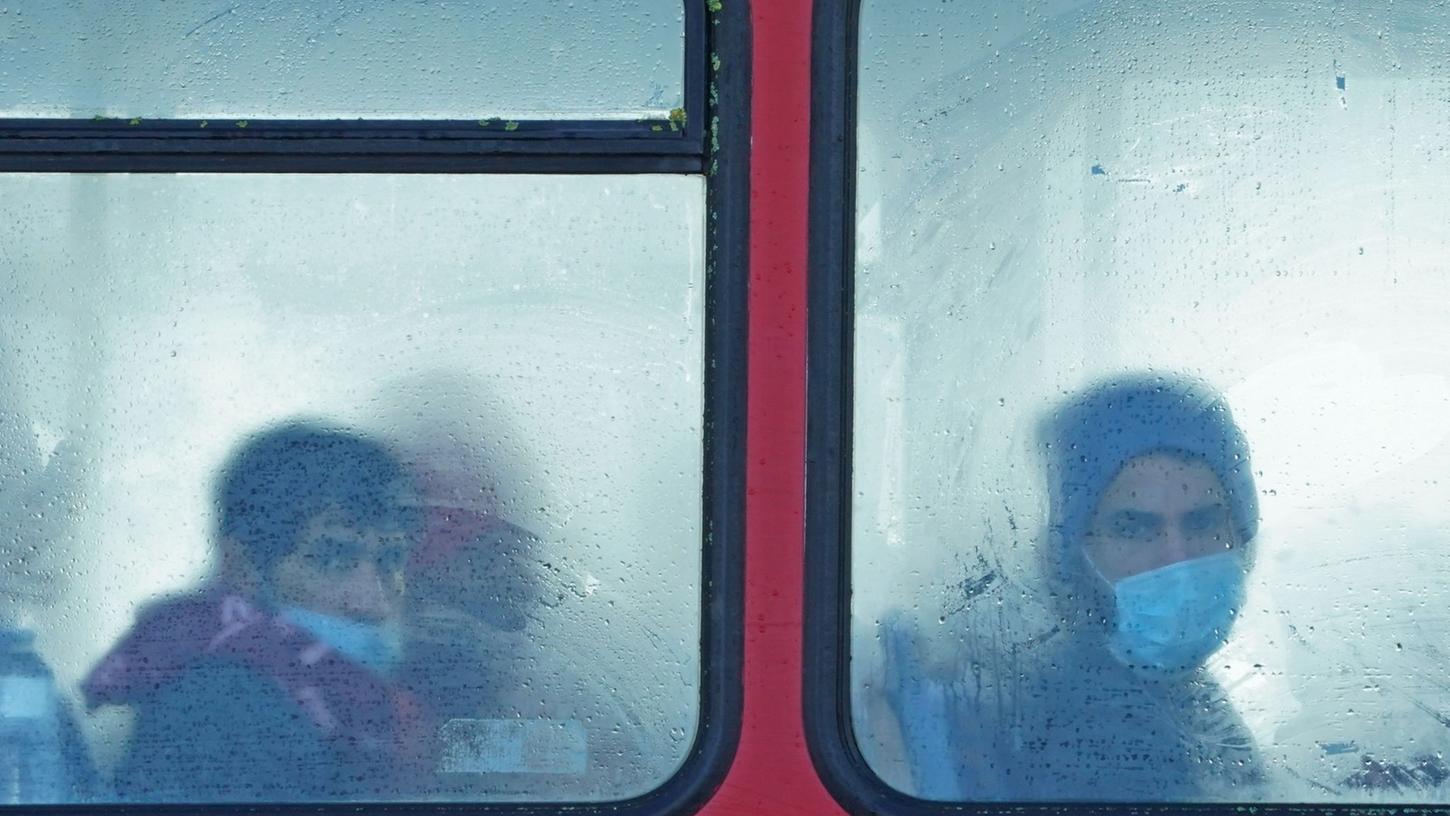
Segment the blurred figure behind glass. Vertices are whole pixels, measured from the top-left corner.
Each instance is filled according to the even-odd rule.
[[[194,594],[161,601],[142,611],[132,631],[98,665],[84,684],[90,705],[128,705],[136,710],[136,727],[115,779],[122,798],[138,801],[209,802],[380,800],[410,797],[426,760],[426,713],[393,679],[400,657],[404,569],[421,524],[403,467],[380,442],[317,422],[294,422],[257,433],[232,453],[217,482],[216,500],[221,568],[218,578]]]
[[[378,412],[375,421],[412,471],[425,532],[409,563],[404,662],[398,677],[436,716],[433,798],[474,800],[480,797],[597,800],[627,796],[638,783],[643,728],[619,688],[632,679],[619,669],[631,662],[612,647],[600,611],[611,606],[586,574],[566,562],[560,542],[540,534],[551,527],[543,506],[556,504],[506,405],[485,380],[462,372],[432,371],[391,382],[370,404]],[[628,616],[614,608],[614,625],[624,626]]]

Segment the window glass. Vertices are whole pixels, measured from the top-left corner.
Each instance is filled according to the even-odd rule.
[[[860,41],[852,490],[853,706],[856,735],[870,764],[887,783],[927,799],[1027,800],[1443,802],[1450,799],[1450,679],[1445,658],[1446,484],[1450,477],[1450,275],[1450,81],[1450,4],[1436,0],[1290,4],[1048,0],[1029,3],[863,3]]]
[[[8,801],[124,801],[616,799],[644,793],[668,779],[693,744],[698,713],[701,558],[704,182],[695,177],[87,175],[0,175],[0,496],[4,662],[0,684],[0,794]]]
[[[454,4],[408,2],[362,3],[319,0],[243,3],[185,0],[158,5],[140,0],[25,1],[0,8],[0,117],[299,119],[338,118],[522,119],[527,118],[615,119],[662,118],[683,105],[683,4],[678,0],[601,0],[579,3],[562,0],[494,0]]]

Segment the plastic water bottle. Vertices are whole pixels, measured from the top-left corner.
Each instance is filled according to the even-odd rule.
[[[61,740],[61,704],[52,673],[33,648],[33,633],[22,630],[0,630],[0,804],[45,804],[66,802],[69,798],[69,774]]]

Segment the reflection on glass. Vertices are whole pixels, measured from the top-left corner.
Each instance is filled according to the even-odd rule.
[[[703,183],[688,177],[15,176],[1,177],[0,267],[4,392],[0,397],[0,597],[3,601],[0,725],[6,801],[605,800],[642,794],[669,778],[694,742],[698,680],[702,383]]]
[[[1446,9],[1429,0],[1374,7],[1053,2],[1039,4],[864,4],[860,98],[853,481],[853,692],[856,732],[869,763],[889,784],[927,798],[1413,802],[1450,800],[1450,681],[1440,643],[1448,629],[1438,542],[1450,526],[1440,489],[1450,468],[1450,357],[1445,354],[1450,195],[1450,86],[1443,80]],[[1159,377],[1165,393],[1213,387],[1254,453],[1240,485],[1202,443],[1167,445],[1176,455],[1103,454],[1102,438],[1130,426],[1120,416],[1069,442],[1038,420],[1103,396],[1095,384],[1146,382]],[[1208,499],[1170,511],[1140,505],[1165,484]],[[1072,456],[1111,463],[1112,473],[1073,474]],[[1168,663],[1176,680],[1147,680],[1133,666]],[[1063,567],[1092,565],[1087,583],[1064,582]],[[1125,731],[1102,724],[1119,713],[1143,726]],[[1179,536],[1172,560],[1154,543]]]
[[[0,117],[245,119],[325,119],[334,118],[499,120],[479,124],[502,128],[506,119],[666,119],[672,109],[683,107],[684,26],[681,0],[615,0],[582,4],[558,0],[498,0],[464,3],[351,3],[323,0],[300,2],[221,3],[187,0],[159,5],[138,0],[66,0],[62,2],[21,2],[0,10]]]

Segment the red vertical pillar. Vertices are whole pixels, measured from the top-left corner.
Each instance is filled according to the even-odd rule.
[[[744,721],[739,750],[728,778],[703,813],[715,816],[842,813],[816,776],[805,742],[802,710],[802,679],[808,178],[810,137],[811,0],[757,0],[751,5],[754,36],[751,170],[748,419],[747,457]]]

